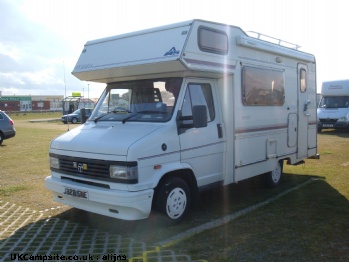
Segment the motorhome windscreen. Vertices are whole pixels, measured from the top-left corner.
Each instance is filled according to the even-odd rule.
[[[108,84],[108,85],[105,91],[102,95],[89,120],[98,121],[122,121],[124,124],[126,121],[149,122],[165,122],[171,119],[178,95],[182,82],[182,78],[166,78],[162,79],[151,79],[135,81],[115,83]]]
[[[331,96],[325,97],[327,96],[323,97],[322,98],[319,104],[320,109],[321,108],[348,108],[349,106],[349,96]]]

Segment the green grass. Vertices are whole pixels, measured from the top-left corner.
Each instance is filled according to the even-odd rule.
[[[41,119],[46,119],[61,118],[62,114],[62,112],[18,112],[10,113],[12,112],[7,112],[8,115],[14,120],[22,120]]]
[[[91,229],[112,233],[141,241],[151,245],[192,228],[258,203],[298,185],[315,177],[317,180],[229,223],[214,229],[208,230],[168,246],[177,253],[189,254],[194,259],[206,259],[213,261],[324,261],[334,260],[344,261],[349,259],[349,167],[340,165],[349,161],[349,133],[326,131],[318,135],[319,152],[321,156],[321,160],[307,160],[303,166],[284,166],[284,179],[280,187],[269,189],[263,187],[259,178],[244,181],[238,184],[205,192],[201,195],[201,201],[181,225],[170,227],[161,226],[153,215],[148,220],[134,221],[122,221],[66,207],[48,212],[50,216],[87,226]],[[50,141],[57,136],[67,131],[67,126],[59,122],[30,123],[29,120],[34,119],[33,115],[12,115],[17,131],[16,137],[5,141],[0,148],[0,200],[21,206],[25,206],[37,211],[58,206],[52,199],[51,193],[44,187],[44,179],[49,173],[48,153]],[[40,119],[59,118],[61,114],[53,115],[41,114]],[[79,125],[69,125],[71,129]]]
[[[1,195],[1,200],[21,205],[27,206],[35,210],[40,210],[55,205],[51,199],[51,194],[45,190],[43,183],[44,179],[49,173],[49,149],[50,141],[67,130],[67,126],[59,122],[49,123],[50,122],[30,123],[29,120],[38,119],[35,116],[46,119],[55,118],[62,114],[56,114],[40,113],[36,115],[31,114],[23,115],[12,115],[11,118],[15,121],[16,136],[4,141],[0,147],[0,161],[1,165],[0,172],[0,190],[7,193]],[[22,188],[27,190],[9,190],[12,188]]]
[[[349,258],[349,208],[348,199],[340,194],[323,180],[318,180],[278,200],[236,220],[215,229],[204,232],[169,247],[176,250],[180,250],[184,253],[191,254],[193,258],[209,257],[211,261],[318,261],[345,260]]]
[[[0,188],[0,196],[9,196],[9,195],[17,193],[19,191],[21,191],[27,189],[27,187],[25,186],[11,186],[4,188]]]
[[[318,176],[319,179],[249,214],[216,229],[201,233],[176,244],[170,247],[191,255],[195,258],[209,257],[211,261],[341,261],[348,261],[349,255],[349,167],[340,165],[349,161],[349,137],[347,133],[328,131],[318,135],[320,160],[306,160],[304,167],[285,166],[285,176],[305,177]]]

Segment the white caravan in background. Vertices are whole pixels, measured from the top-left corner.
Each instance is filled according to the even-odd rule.
[[[238,27],[201,20],[193,20],[185,22],[87,42],[72,73],[81,80],[98,82],[107,84],[91,116],[87,122],[53,140],[50,146],[51,175],[46,178],[46,187],[53,192],[56,201],[81,209],[116,218],[131,220],[147,218],[153,209],[163,215],[169,222],[178,223],[184,218],[200,191],[214,187],[233,183],[263,174],[270,185],[274,186],[280,183],[284,163],[295,165],[303,163],[305,159],[317,157],[316,76],[315,56],[299,50],[249,36]]]
[[[322,129],[334,128],[335,129],[343,129],[349,131],[349,80],[339,80],[335,81],[331,81],[323,82],[322,86],[321,95],[321,99],[317,110],[318,120],[318,130],[320,133]]]

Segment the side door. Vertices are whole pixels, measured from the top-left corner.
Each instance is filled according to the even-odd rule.
[[[191,166],[198,181],[198,186],[203,186],[223,180],[223,176],[225,135],[223,131],[220,105],[219,107],[216,81],[211,80],[187,79],[185,83],[185,93],[181,108],[181,118],[186,120],[178,121],[178,126],[181,150],[181,162],[187,163]],[[199,105],[206,105],[207,117],[207,126],[198,128],[193,127],[193,107]]]
[[[298,64],[298,103],[298,126],[297,157],[300,158],[307,157],[308,151],[308,118],[310,115],[308,111],[309,103],[310,103],[307,85],[307,66],[303,64]]]

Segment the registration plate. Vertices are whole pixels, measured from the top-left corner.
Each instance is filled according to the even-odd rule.
[[[65,187],[64,194],[67,195],[76,197],[86,199],[88,199],[88,192],[86,191],[84,191],[72,188]]]
[[[333,127],[333,124],[323,124],[323,127]]]

